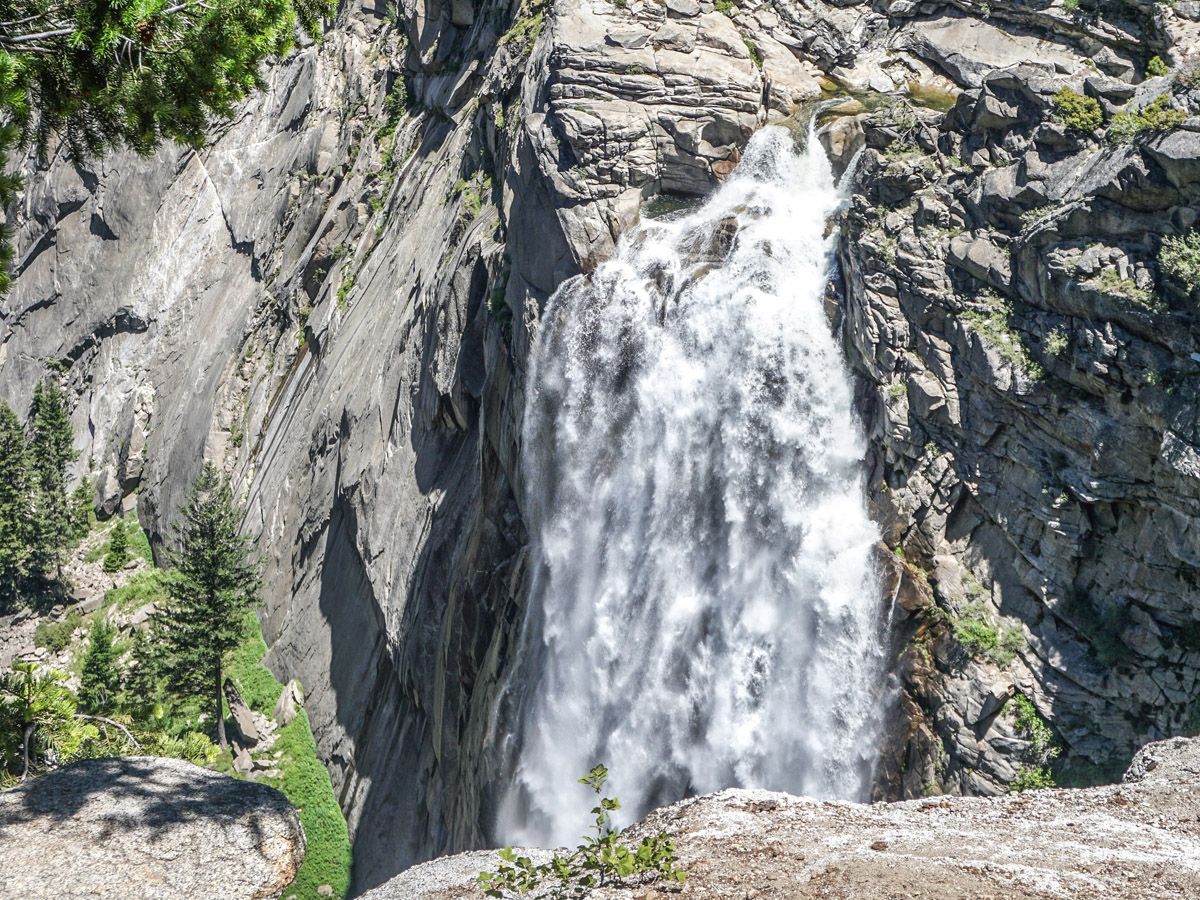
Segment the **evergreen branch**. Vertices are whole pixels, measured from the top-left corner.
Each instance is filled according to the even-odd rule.
[[[78,719],[97,722],[111,726],[121,731],[126,737],[136,750],[140,752],[142,748],[140,744],[126,726],[106,717],[76,713],[74,717]]]

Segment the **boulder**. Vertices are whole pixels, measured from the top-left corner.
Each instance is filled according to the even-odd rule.
[[[303,691],[297,679],[291,679],[284,688],[273,710],[273,718],[282,727],[290,723],[295,717],[298,711],[303,705]]]
[[[652,813],[629,831],[631,841],[665,830],[676,842],[680,865],[688,874],[686,896],[696,898],[920,897],[947,900],[970,897],[1043,898],[1052,897],[1171,898],[1200,896],[1200,828],[1194,816],[1200,802],[1200,739],[1177,739],[1149,745],[1138,754],[1123,784],[1080,790],[1037,790],[986,798],[937,798],[870,805],[809,800],[767,791],[731,790],[683,801]],[[475,885],[478,872],[495,868],[496,851],[476,851],[419,865],[365,895],[362,900],[444,900],[484,896]],[[612,898],[665,896],[642,884],[594,891],[590,896]],[[534,862],[543,862],[545,852],[533,851]]]
[[[231,680],[227,679],[224,683],[224,691],[237,732],[236,740],[241,746],[249,748],[257,745],[264,738],[255,720],[253,712],[245,702]]]
[[[29,900],[59,900],[63,898],[185,900],[202,897],[277,898],[293,879],[304,857],[305,841],[297,813],[278,790],[238,780],[177,760],[136,757],[85,761],[61,769],[0,794],[0,859],[4,859],[1,895]]]

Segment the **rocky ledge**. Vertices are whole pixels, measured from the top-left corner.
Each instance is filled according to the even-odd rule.
[[[666,830],[675,840],[689,879],[678,895],[700,898],[835,898],[884,897],[960,898],[975,897],[1040,898],[1173,898],[1200,895],[1200,741],[1180,738],[1148,745],[1138,753],[1120,785],[1074,790],[1038,790],[984,798],[943,797],[872,805],[813,801],[765,791],[730,790],[682,802],[654,812],[630,831],[637,836]],[[364,900],[434,900],[483,896],[473,884],[479,871],[494,866],[495,852],[472,852],[419,865],[364,896]],[[594,892],[595,897],[667,897],[671,893],[645,884]]]
[[[137,757],[84,761],[0,793],[0,857],[3,861],[3,896],[33,900],[84,897],[99,900],[106,898],[274,898],[290,884],[304,857],[305,842],[298,815],[281,793],[260,784],[238,781],[178,760]]]

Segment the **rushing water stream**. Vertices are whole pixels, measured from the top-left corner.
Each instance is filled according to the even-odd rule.
[[[574,781],[598,761],[607,763],[628,820],[658,804],[728,786],[766,787],[821,798],[862,798],[869,789],[875,752],[880,671],[879,592],[870,556],[878,533],[866,514],[862,478],[863,439],[853,413],[849,376],[823,309],[830,251],[825,227],[841,199],[817,140],[799,149],[789,131],[769,127],[755,136],[735,174],[697,211],[645,223],[624,238],[613,260],[562,287],[547,307],[531,376],[524,439],[527,516],[537,559],[521,663],[512,685],[520,710],[517,772],[497,822],[497,838],[525,845],[553,845],[576,839],[587,822],[587,794]]]

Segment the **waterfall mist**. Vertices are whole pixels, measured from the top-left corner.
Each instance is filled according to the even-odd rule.
[[[535,569],[521,653],[509,687],[519,710],[514,781],[498,812],[497,838],[514,844],[557,845],[575,840],[587,824],[588,792],[575,781],[598,761],[612,770],[611,792],[623,800],[625,822],[659,804],[729,786],[764,787],[819,798],[865,799],[875,758],[881,669],[880,594],[871,558],[878,534],[866,511],[863,484],[864,440],[853,412],[850,379],[823,308],[830,256],[827,222],[841,200],[820,145],[811,135],[805,148],[784,128],[770,127],[755,135],[734,175],[696,211],[645,223],[624,237],[614,257],[592,275],[566,283],[552,298],[542,320],[524,426],[526,502]]]

